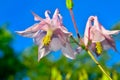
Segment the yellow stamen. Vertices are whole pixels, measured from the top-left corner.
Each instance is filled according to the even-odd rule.
[[[96,42],[96,51],[99,56],[101,54],[103,50],[102,46],[100,42]]]
[[[50,43],[53,32],[52,30],[48,30],[47,33],[43,38],[43,42],[44,46],[48,46]]]

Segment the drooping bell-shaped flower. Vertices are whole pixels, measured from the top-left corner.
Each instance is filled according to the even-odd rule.
[[[35,24],[23,31],[15,31],[20,35],[21,35],[25,37],[33,38],[34,42],[39,46],[38,53],[38,61],[43,57],[45,56],[52,51],[54,51],[61,50],[63,54],[67,57],[71,59],[74,59],[75,57],[75,53],[70,44],[69,39],[69,38],[72,34],[69,32],[67,30],[63,25],[62,22],[62,17],[59,13],[59,11],[57,8],[54,13],[52,18],[51,19],[49,15],[50,11],[46,11],[45,13],[45,17],[47,18],[44,19],[40,17],[36,14],[32,12],[32,13],[34,16],[34,20],[36,21],[40,21],[40,22]]]
[[[117,51],[116,48],[115,43],[112,37],[112,35],[118,34],[120,31],[120,30],[114,30],[110,31],[105,29],[99,22],[97,16],[90,16],[88,19],[86,26],[85,32],[84,35],[84,43],[86,47],[90,47],[93,51],[94,52],[98,55],[100,55],[102,53],[103,49],[106,50],[111,48],[115,50],[116,51]]]

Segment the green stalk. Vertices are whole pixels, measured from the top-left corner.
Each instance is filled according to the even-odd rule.
[[[107,70],[106,72],[105,70],[96,59],[90,51],[91,50],[86,50],[92,59],[97,65],[104,74],[111,80],[112,80],[112,79],[108,73],[107,74]]]
[[[102,66],[101,64],[100,66],[100,64],[93,55],[90,51],[91,50],[87,49],[84,45],[83,47],[83,43],[82,45],[77,42],[72,35],[71,37],[76,44],[81,47],[82,47],[82,49],[86,50],[88,54],[89,54],[92,59],[97,65],[100,69],[107,77],[108,79],[112,80],[112,79],[108,73],[107,74],[107,70],[106,72],[105,70]]]

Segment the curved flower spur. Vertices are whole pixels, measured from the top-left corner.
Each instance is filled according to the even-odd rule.
[[[45,11],[45,16],[46,18],[44,19],[40,17],[36,14],[32,12],[32,13],[34,16],[34,20],[36,21],[40,21],[40,22],[35,24],[23,31],[16,31],[19,35],[30,38],[34,38],[33,39],[36,45],[37,44],[39,46],[38,53],[38,61],[43,57],[45,56],[52,51],[54,51],[61,50],[63,54],[67,57],[71,59],[74,59],[75,58],[75,54],[76,54],[74,50],[72,48],[70,44],[69,39],[72,34],[73,33],[68,32],[66,28],[63,26],[62,21],[62,17],[59,13],[59,11],[60,10],[56,9],[53,15],[52,20],[49,15],[50,11],[46,10],[48,11]]]
[[[84,37],[84,40],[85,46],[90,47],[92,51],[96,53],[96,55],[100,55],[104,49],[105,50],[106,50],[111,48],[115,50],[116,51],[117,51],[114,40],[113,41],[112,35],[114,35],[120,33],[120,30],[114,30],[110,31],[105,29],[99,22],[97,16],[90,16],[88,19],[86,26]]]

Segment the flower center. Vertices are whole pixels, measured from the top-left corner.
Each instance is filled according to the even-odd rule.
[[[98,54],[99,56],[101,54],[103,50],[102,46],[100,42],[96,42],[96,51]]]
[[[50,43],[53,32],[52,30],[48,30],[47,33],[43,38],[43,42],[44,46],[48,46]]]

